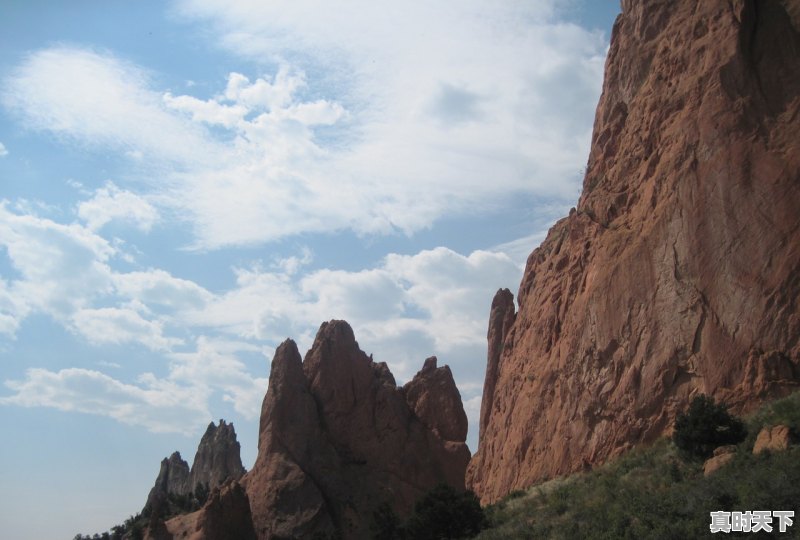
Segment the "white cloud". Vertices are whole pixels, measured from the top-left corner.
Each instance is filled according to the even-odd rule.
[[[112,278],[116,291],[121,295],[133,300],[140,301],[148,305],[159,305],[168,307],[173,310],[200,309],[214,297],[211,293],[192,281],[174,277],[166,271],[158,269],[151,269],[147,271],[121,273],[115,273]]]
[[[190,384],[196,387],[214,389],[222,392],[223,400],[230,402],[236,411],[247,419],[256,419],[260,416],[261,405],[267,386],[267,377],[253,377],[241,361],[236,357],[235,352],[242,350],[254,351],[255,347],[228,342],[221,342],[202,337],[197,340],[196,352],[187,353],[174,353],[170,356],[173,360],[170,370],[170,379]]]
[[[58,46],[33,53],[6,78],[1,99],[7,108],[19,114],[24,122],[31,128],[47,130],[83,143],[104,145],[123,152],[139,152],[151,159],[185,162],[212,160],[215,153],[213,145],[198,126],[164,112],[160,93],[149,90],[150,78],[146,71],[106,53],[72,47]]]
[[[573,201],[580,182],[577,165],[586,161],[593,111],[599,92],[606,45],[602,36],[556,20],[552,2],[516,3],[462,2],[457,7],[416,1],[393,7],[357,1],[333,7],[301,0],[290,5],[201,0],[180,2],[178,13],[210,25],[214,36],[234,53],[274,64],[254,78],[231,72],[220,93],[206,99],[157,89],[145,70],[110,54],[59,46],[31,54],[7,80],[2,100],[30,126],[131,156],[145,174],[149,167],[160,166],[159,184],[149,183],[143,200],[173,210],[192,223],[198,249],[254,244],[292,235],[350,229],[360,234],[413,233],[446,216],[479,212],[523,194]],[[96,229],[107,216],[99,215],[91,222]]]
[[[334,318],[345,319],[353,325],[363,349],[377,353],[391,365],[400,380],[414,374],[425,357],[435,353],[451,356],[450,363],[469,364],[484,356],[486,324],[491,300],[498,287],[518,282],[521,276],[521,267],[504,254],[477,251],[465,257],[444,247],[411,255],[388,255],[377,267],[356,271],[321,269],[298,276],[276,267],[272,272],[261,269],[238,269],[236,287],[210,301],[205,308],[184,314],[183,320],[190,325],[216,329],[246,339],[257,339],[276,344],[287,337],[294,337],[301,349],[309,347],[320,322]],[[466,383],[483,376],[472,373]]]
[[[27,407],[49,407],[64,411],[72,411],[107,416],[126,424],[144,427],[153,432],[175,432],[190,435],[212,417],[207,408],[207,396],[196,388],[184,386],[168,380],[159,380],[150,374],[141,375],[138,385],[123,383],[97,371],[77,368],[63,369],[56,372],[39,368],[27,370],[23,381],[6,381],[5,385],[16,393],[10,396],[0,398],[0,404],[10,404]]]
[[[17,214],[9,211],[5,203],[0,203],[0,245],[5,246],[10,262],[21,278],[9,281],[8,287],[19,305],[25,306],[27,310],[36,309],[58,318],[63,318],[84,306],[94,297],[111,291],[112,282],[109,261],[117,252],[106,240],[80,225],[65,225],[29,214]]]
[[[521,266],[503,253],[476,251],[466,256],[442,247],[409,255],[389,254],[375,266],[353,271],[333,269],[306,270],[314,255],[307,247],[300,247],[296,255],[278,259],[266,267],[235,268],[236,284],[215,294],[192,281],[179,278],[159,268],[123,273],[110,268],[119,251],[96,232],[77,224],[65,225],[29,214],[16,214],[0,204],[0,239],[18,276],[0,280],[0,332],[13,336],[26,316],[36,311],[47,314],[92,345],[136,345],[158,352],[168,367],[168,376],[161,381],[148,374],[138,385],[119,385],[97,375],[37,372],[26,381],[14,383],[22,394],[43,384],[61,384],[59,393],[83,380],[101,381],[106,398],[115,391],[126,404],[137,391],[166,387],[194,388],[206,401],[216,394],[231,403],[236,412],[248,418],[256,416],[266,383],[265,377],[253,376],[242,358],[267,351],[287,337],[294,337],[302,349],[309,348],[320,322],[340,317],[352,323],[362,348],[389,363],[399,381],[407,380],[418,370],[424,358],[434,353],[451,365],[467,399],[473,397],[469,386],[482,380],[487,309],[497,288],[519,282]],[[176,352],[176,347],[191,333],[199,332],[194,352]],[[20,397],[7,403],[33,403],[32,398]],[[79,401],[73,410],[85,410]]]
[[[9,153],[5,146],[1,141],[0,144],[0,157],[4,157],[8,155]]]
[[[92,344],[113,344],[140,343],[153,350],[167,350],[182,343],[180,339],[164,337],[163,324],[159,321],[145,319],[140,313],[133,309],[127,308],[105,308],[91,309],[87,308],[77,311],[71,318],[71,326]]]
[[[129,222],[147,233],[158,219],[158,212],[147,200],[129,191],[120,189],[112,182],[108,182],[105,186],[97,190],[92,198],[79,204],[77,211],[80,218],[86,222],[88,229],[97,230],[113,220],[119,220]]]

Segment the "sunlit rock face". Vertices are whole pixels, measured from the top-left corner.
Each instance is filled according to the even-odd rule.
[[[797,387],[800,370],[800,145],[800,2],[743,0],[703,3],[690,0],[622,1],[622,12],[614,26],[583,189],[576,209],[553,226],[544,242],[530,255],[518,295],[519,311],[514,315],[506,293],[493,306],[479,448],[469,466],[467,482],[486,503],[541,479],[585,468],[669,432],[675,415],[697,393],[711,394],[740,412]]]

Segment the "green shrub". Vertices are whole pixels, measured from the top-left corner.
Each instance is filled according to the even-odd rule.
[[[715,403],[713,397],[700,395],[693,399],[687,412],[678,414],[675,423],[673,438],[676,447],[689,457],[705,459],[711,456],[716,447],[728,444],[736,444],[744,440],[747,434],[744,424],[741,420],[729,414],[725,405]]]
[[[478,499],[472,491],[460,492],[445,484],[438,484],[415,503],[414,511],[405,523],[402,523],[391,507],[385,503],[379,506],[372,516],[371,530],[373,538],[384,540],[400,539],[417,540],[443,540],[472,538],[487,526],[487,521]]]
[[[408,537],[420,540],[432,540],[470,538],[479,533],[486,526],[486,520],[478,499],[472,491],[459,492],[445,484],[439,484],[416,502],[414,512],[407,525]]]

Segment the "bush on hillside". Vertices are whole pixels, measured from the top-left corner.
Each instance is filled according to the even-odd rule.
[[[439,484],[432,489],[416,502],[413,514],[403,524],[388,504],[383,504],[374,512],[371,529],[374,538],[387,539],[432,540],[472,538],[487,526],[485,515],[478,499],[472,491],[460,492],[445,484]]]
[[[744,440],[747,434],[744,424],[740,419],[729,414],[725,404],[716,404],[712,396],[700,395],[693,399],[687,412],[678,414],[674,425],[673,441],[678,449],[688,456],[693,458],[706,459],[711,456],[715,448],[729,444],[736,444]]]

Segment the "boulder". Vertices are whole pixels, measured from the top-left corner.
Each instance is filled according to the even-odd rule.
[[[771,427],[766,427],[762,428],[758,435],[753,448],[753,454],[757,455],[766,450],[771,451],[782,451],[788,449],[791,442],[791,432],[789,427],[785,425],[778,425]]]

